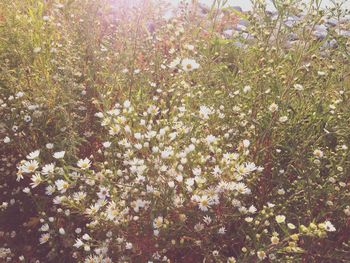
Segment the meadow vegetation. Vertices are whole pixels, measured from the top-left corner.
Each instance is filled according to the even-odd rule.
[[[294,0],[272,0],[277,12],[267,11],[264,1],[254,1],[253,11],[245,12],[226,6],[224,1],[216,0],[211,8],[206,8],[195,2],[179,6],[169,18],[166,2],[144,0],[134,7],[126,1],[102,0],[0,0],[0,262],[79,262],[90,263],[129,262],[229,262],[349,262],[350,256],[350,22],[349,11],[337,3],[327,9],[320,9],[320,1],[314,0],[307,4]]]

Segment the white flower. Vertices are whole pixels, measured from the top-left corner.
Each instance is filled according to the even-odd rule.
[[[321,158],[325,155],[324,154],[320,149],[316,149],[316,151],[315,149],[313,153],[316,158]]]
[[[83,159],[81,159],[77,162],[77,166],[83,170],[89,169],[91,165],[91,161],[87,158]]]
[[[207,119],[209,118],[209,114],[210,116],[213,112],[210,108],[204,105],[202,105],[201,107],[200,105],[199,116],[203,119]]]
[[[107,141],[105,142],[102,143],[102,144],[104,148],[109,148],[111,146],[111,142]]]
[[[91,240],[91,238],[88,234],[84,234],[82,237],[83,239],[87,241]]]
[[[102,112],[98,112],[93,115],[98,118],[103,118],[104,116]]]
[[[280,223],[284,223],[286,218],[284,215],[277,215],[275,218],[276,222],[280,224]]]
[[[226,232],[226,231],[225,227],[221,227],[218,231],[218,234],[225,234]]]
[[[133,246],[131,242],[127,242],[125,246],[126,249],[131,250]]]
[[[279,122],[283,123],[287,121],[288,119],[288,117],[287,116],[283,116],[279,118]]]
[[[251,217],[246,217],[245,220],[246,222],[251,223],[253,220],[253,218]],[[242,209],[243,207],[239,210],[244,211]]]
[[[91,215],[95,214],[100,210],[101,206],[99,203],[94,203],[96,204],[92,205],[88,208],[86,208],[85,212],[87,215]]]
[[[21,170],[25,173],[30,173],[34,172],[38,169],[39,165],[39,164],[36,160],[33,160],[25,162],[23,166],[22,165]]]
[[[194,46],[190,44],[186,44],[184,47],[189,50],[192,51],[194,50]]]
[[[257,210],[255,206],[253,205],[251,205],[248,210],[249,213],[254,214]]]
[[[56,186],[59,191],[61,191],[61,193],[67,192],[66,191],[69,187],[69,183],[64,180],[60,180],[62,179],[58,180],[55,183]]]
[[[203,220],[208,226],[212,221],[212,219],[208,216],[204,216],[203,219]]]
[[[199,209],[205,212],[206,211],[208,211],[208,209],[212,203],[211,199],[206,195],[204,195],[199,199],[198,203]]]
[[[244,148],[248,148],[250,145],[250,141],[246,139],[244,141],[243,139],[243,144]]]
[[[329,221],[328,220],[324,222],[326,231],[331,232],[335,232],[336,230],[336,229],[333,224]]]
[[[64,196],[55,196],[53,200],[53,203],[56,204],[61,204],[62,202],[65,198]]]
[[[62,228],[59,228],[59,232],[61,235],[65,235],[66,232],[65,232],[64,228],[60,227]]]
[[[272,103],[269,107],[269,111],[272,112],[272,113],[277,111],[279,107],[278,106],[276,103]]]
[[[47,186],[46,189],[45,194],[48,195],[52,195],[55,191],[56,190],[55,186],[51,185]]]
[[[79,191],[81,192],[77,192],[73,194],[73,198],[74,200],[79,202],[80,201],[84,199],[85,199],[86,195],[86,193]]]
[[[113,136],[118,134],[120,132],[121,128],[118,124],[115,124],[111,126],[109,130],[109,134]]]
[[[245,164],[244,162],[244,169],[246,173],[250,173],[258,169],[258,167],[256,167],[255,163],[250,162],[246,162]]]
[[[79,248],[84,245],[83,241],[81,239],[77,238],[74,245],[73,246],[77,248]]]
[[[44,232],[50,231],[49,230],[49,226],[46,222],[46,224],[42,225],[39,230],[39,231]]]
[[[161,228],[163,224],[164,220],[162,216],[158,216],[158,217],[154,219],[153,223],[153,227],[157,229]]]
[[[100,199],[107,199],[105,198],[109,196],[109,190],[105,187],[101,187],[100,185],[100,190],[97,194]]]
[[[289,229],[293,229],[292,230],[296,228],[296,226],[294,224],[290,223],[287,224],[287,225]]]
[[[27,194],[30,193],[30,188],[26,187],[22,190],[22,191]]]
[[[247,92],[251,91],[251,86],[245,86],[243,89],[244,94],[245,93],[249,93]]]
[[[24,95],[24,93],[20,91],[21,92],[16,93],[16,97],[19,98],[23,97]]]
[[[185,58],[184,60],[183,58],[181,65],[182,63],[182,69],[187,72],[194,70],[199,68],[200,65],[194,60],[193,59]]]
[[[42,168],[42,172],[40,172],[44,175],[52,174],[54,172],[55,166],[52,162],[51,164],[47,164]]]
[[[244,183],[240,182],[236,184],[235,185],[235,190],[241,194],[250,194],[251,192],[251,191]]]
[[[34,151],[30,153],[26,156],[26,158],[32,160],[32,159],[36,159],[39,155],[40,154],[40,150],[35,150],[37,151]]]
[[[53,149],[54,145],[53,143],[47,143],[46,146],[47,149]]]
[[[295,90],[302,91],[304,89],[302,85],[298,84],[295,84],[294,87]]]
[[[7,136],[3,139],[3,142],[7,144],[8,143],[12,140]]]
[[[219,168],[220,167],[216,165],[213,169],[214,170],[210,173],[215,177],[220,177],[221,173],[222,175],[222,170]]]
[[[137,200],[131,203],[131,205],[133,208],[135,212],[139,212],[140,208],[144,208],[150,203],[141,199],[137,199]]]
[[[262,260],[266,258],[266,253],[263,251],[259,251],[258,250],[257,255],[260,260]]]
[[[147,110],[148,113],[152,115],[155,115],[159,113],[159,109],[158,107],[154,105],[150,105]]]
[[[162,159],[166,159],[173,155],[173,150],[170,148],[168,148],[164,150],[161,152],[161,157]]]
[[[31,121],[31,117],[29,115],[25,115],[24,118],[25,123],[26,122],[30,122]]]
[[[47,242],[50,238],[50,234],[49,233],[45,233],[43,234],[42,234],[39,240],[40,244],[43,244]]]
[[[200,176],[202,172],[201,168],[199,167],[195,167],[197,168],[192,169],[193,174],[196,176]]]
[[[126,100],[123,104],[124,108],[129,108],[131,106],[131,102],[128,100]]]
[[[283,189],[278,189],[277,193],[280,195],[284,195],[285,194],[285,190],[282,188]]]
[[[207,144],[215,143],[217,139],[214,135],[209,135],[205,138],[207,139],[205,139]]]
[[[43,181],[40,174],[39,173],[35,173],[37,174],[32,175],[31,179],[32,183],[30,183],[31,187],[34,188],[36,187]]]
[[[185,182],[186,185],[190,187],[194,185],[194,178],[187,178]]]
[[[270,240],[271,240],[271,243],[275,245],[279,243],[279,238],[276,236],[272,236]]]
[[[60,152],[55,152],[53,155],[54,158],[57,159],[62,159],[64,157],[65,153],[65,151],[58,151]]]
[[[177,57],[177,58],[172,61],[168,66],[169,68],[174,69],[175,68],[180,64],[181,60],[181,59]]]

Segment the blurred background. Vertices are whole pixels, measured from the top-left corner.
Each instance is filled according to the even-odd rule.
[[[250,0],[228,0],[228,5],[236,6],[240,6],[244,11],[248,10],[251,8],[251,4]],[[323,0],[322,2],[322,6],[325,7],[330,6],[333,1],[331,0]],[[209,5],[213,4],[213,0],[199,0],[199,2]],[[344,5],[346,8],[350,8],[350,0],[346,0],[342,2],[346,3]],[[167,0],[174,4],[176,4],[180,2],[180,0]],[[269,8],[273,9],[271,4]],[[187,0],[187,2],[190,2],[190,0]],[[308,0],[303,1],[306,2],[308,2]],[[337,2],[341,2],[339,1],[334,1]],[[266,1],[269,2],[271,1]]]

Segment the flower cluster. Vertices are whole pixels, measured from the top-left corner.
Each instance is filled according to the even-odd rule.
[[[249,215],[254,215],[257,211],[256,207],[249,201],[251,193],[246,181],[253,174],[259,175],[263,168],[245,160],[244,152],[245,148],[235,150],[225,137],[216,136],[198,127],[192,127],[184,108],[166,114],[163,109],[155,105],[151,105],[142,112],[137,112],[128,100],[123,105],[117,104],[109,111],[96,114],[106,131],[106,141],[102,144],[96,159],[103,156],[104,163],[93,162],[88,158],[78,160],[75,165],[70,166],[63,161],[64,152],[54,152],[49,163],[40,163],[40,150],[29,153],[18,168],[18,178],[28,175],[31,179],[30,188],[44,186],[46,195],[50,196],[57,212],[64,210],[79,213],[88,219],[88,229],[78,234],[74,246],[90,253],[91,247],[100,247],[107,251],[112,250],[121,255],[129,252],[140,253],[139,243],[143,240],[138,240],[134,235],[144,235],[153,231],[152,246],[151,250],[155,255],[165,254],[177,242],[183,243],[185,237],[195,240],[193,245],[191,241],[188,246],[198,245],[203,237],[227,235],[226,229],[231,228]],[[43,233],[40,238],[40,244],[50,241],[49,225],[45,223],[40,229]],[[201,125],[205,127],[210,120],[209,116],[203,116],[203,105],[193,117],[203,121]],[[93,229],[105,229],[109,237],[101,240],[93,235]],[[231,221],[222,218],[222,211],[230,211]],[[177,236],[178,240],[167,241],[168,235]],[[59,232],[65,234],[63,227]],[[32,191],[27,188],[26,193]],[[117,249],[114,244],[119,244]]]

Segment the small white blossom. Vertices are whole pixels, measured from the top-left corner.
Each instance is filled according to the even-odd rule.
[[[81,159],[77,162],[77,166],[83,170],[89,169],[91,165],[91,161],[87,158],[83,159]]]
[[[277,223],[280,223],[278,224],[283,223],[284,223],[286,218],[284,215],[277,215],[275,218]]]
[[[187,58],[185,58],[184,60],[183,58],[181,65],[182,63],[182,69],[187,72],[194,70],[199,68],[200,66],[195,60]]]
[[[37,151],[34,151],[30,153],[26,156],[26,158],[32,160],[32,159],[36,159],[39,155],[40,154],[40,150],[35,150]]]
[[[43,244],[47,242],[50,238],[50,234],[49,233],[45,233],[43,234],[42,234],[39,240],[40,244]]]
[[[278,106],[276,103],[272,103],[269,107],[269,111],[273,113],[277,111],[279,107]]]
[[[64,158],[65,152],[66,151],[58,151],[60,152],[55,152],[53,155],[54,158],[56,159],[60,159]]]
[[[336,229],[333,224],[329,221],[328,220],[324,222],[326,231],[331,232],[335,232],[336,230]]]

